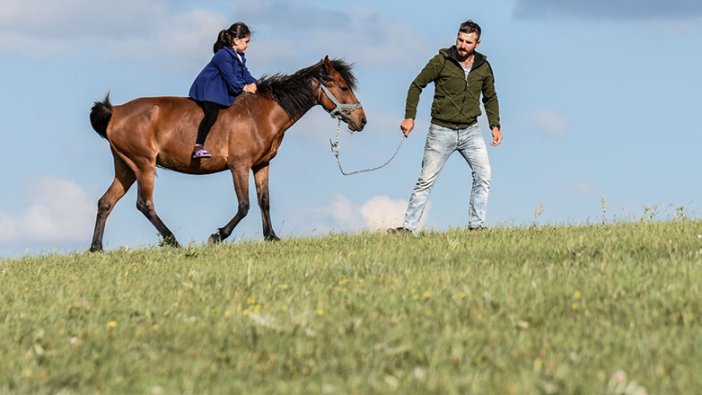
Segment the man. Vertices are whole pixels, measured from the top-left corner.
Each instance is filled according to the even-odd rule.
[[[425,66],[409,87],[406,103],[405,118],[401,124],[401,129],[406,137],[412,132],[420,94],[431,81],[435,83],[435,91],[431,114],[431,123],[426,140],[421,173],[409,200],[403,226],[389,231],[394,232],[411,232],[416,230],[432,188],[442,168],[451,154],[456,150],[463,156],[472,170],[473,181],[469,205],[469,229],[484,229],[484,225],[491,178],[491,171],[486,144],[476,120],[480,114],[480,95],[486,111],[493,139],[490,145],[497,146],[503,141],[500,129],[499,106],[494,84],[493,72],[484,55],[475,51],[480,43],[481,27],[470,19],[460,25],[455,46],[441,50]]]

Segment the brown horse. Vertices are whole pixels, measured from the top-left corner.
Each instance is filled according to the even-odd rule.
[[[235,190],[238,200],[238,210],[231,220],[209,237],[209,243],[217,243],[227,238],[249,210],[249,171],[253,171],[258,200],[262,215],[263,235],[266,240],[279,240],[272,227],[269,212],[269,162],[275,157],[286,131],[314,106],[320,105],[333,116],[344,121],[352,131],[362,131],[366,122],[365,114],[353,91],[356,83],[350,65],[341,60],[331,60],[326,56],[321,62],[288,75],[277,74],[263,77],[258,83],[258,93],[240,95],[229,108],[222,110],[205,143],[205,147],[213,156],[208,159],[191,159],[191,152],[199,124],[204,114],[195,101],[180,97],[139,98],[121,105],[111,106],[108,95],[102,102],[95,102],[90,115],[91,124],[98,134],[109,141],[114,161],[115,177],[105,194],[99,200],[95,227],[90,251],[103,250],[103,236],[106,220],[115,205],[136,180],[138,187],[137,207],[157,229],[166,243],[172,246],[179,246],[175,237],[157,215],[153,200],[153,189],[157,166],[188,174],[209,174],[229,169],[233,176]]]

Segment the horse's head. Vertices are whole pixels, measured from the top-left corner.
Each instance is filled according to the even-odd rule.
[[[355,85],[355,79],[350,71],[350,67],[341,61],[331,61],[327,56],[322,61],[322,73],[321,77],[318,81],[318,102],[332,117],[337,118],[347,123],[350,130],[359,132],[362,131],[367,121],[363,108],[353,92]]]

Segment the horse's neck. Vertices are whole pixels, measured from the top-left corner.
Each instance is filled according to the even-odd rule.
[[[301,115],[296,118],[291,117],[278,103],[274,101],[275,105],[274,104],[276,118],[282,120],[282,124],[280,124],[280,132],[283,133],[291,127],[307,114],[307,113],[319,103],[315,103],[305,110]],[[277,118],[278,116],[281,118]]]

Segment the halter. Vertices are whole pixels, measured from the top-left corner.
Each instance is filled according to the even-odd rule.
[[[329,100],[335,105],[335,108],[329,111],[330,116],[339,120],[344,120],[348,118],[350,112],[363,107],[360,103],[351,104],[341,103],[339,101],[332,93],[322,82],[323,81],[318,81],[320,89],[318,96],[318,101],[320,97],[321,99],[322,92],[326,95]]]
[[[328,112],[332,118],[338,119],[336,135],[336,141],[330,140],[331,149],[336,158],[339,169],[342,174],[346,176],[367,172],[374,171],[382,168],[389,164],[396,156],[402,144],[406,137],[403,135],[395,151],[389,159],[381,165],[376,167],[347,172],[343,169],[339,158],[340,152],[340,138],[341,122],[347,120],[350,112],[363,107],[360,103],[350,104],[340,103],[339,101],[320,80],[318,81],[320,89],[318,96],[318,101],[321,99],[322,91],[327,97],[336,107]]]
[[[330,140],[331,149],[336,158],[339,169],[342,174],[346,176],[373,171],[383,168],[391,162],[397,154],[403,142],[406,138],[403,135],[395,151],[389,159],[381,165],[376,167],[347,172],[342,167],[339,156],[340,154],[340,138],[341,120],[345,121],[347,119],[350,112],[363,107],[360,103],[354,104],[350,104],[340,103],[336,97],[329,91],[324,84],[320,80],[319,84],[320,90],[318,96],[320,99],[323,91],[327,97],[336,107],[328,112],[332,118],[338,119],[338,121],[335,141]]]

